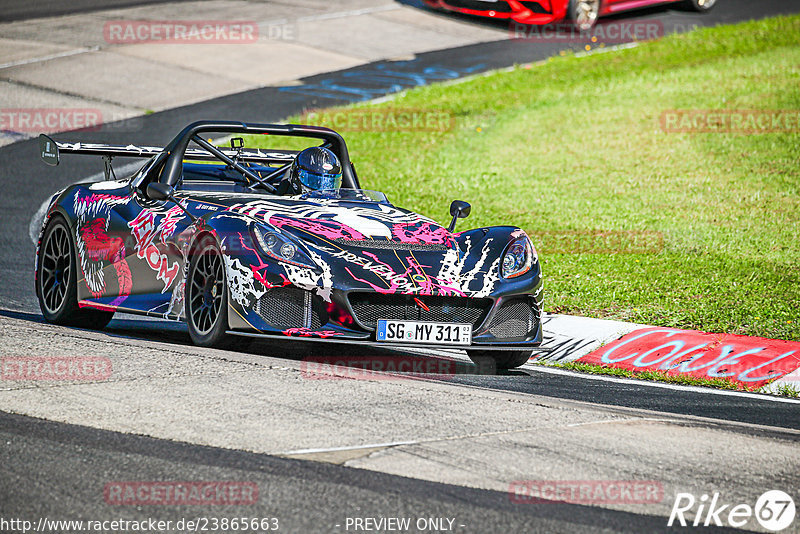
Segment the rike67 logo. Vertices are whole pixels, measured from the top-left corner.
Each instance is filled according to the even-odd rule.
[[[796,513],[795,503],[791,496],[781,490],[770,490],[761,495],[756,501],[754,507],[746,503],[733,504],[724,502],[720,499],[720,495],[717,491],[710,497],[706,493],[697,500],[693,494],[687,493],[677,493],[667,525],[671,528],[676,521],[679,526],[731,526],[737,528],[741,528],[748,524],[754,516],[763,529],[775,532],[782,531],[793,524]],[[685,515],[694,515],[694,520],[688,520]]]

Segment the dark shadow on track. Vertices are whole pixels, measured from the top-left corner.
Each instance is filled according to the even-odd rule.
[[[523,377],[517,376],[503,377],[499,376],[461,375],[451,378],[453,383],[468,386],[586,402],[598,405],[632,408],[715,419],[721,423],[729,421],[800,430],[800,402],[784,399],[777,400],[772,396],[765,394],[729,395],[707,388],[668,389],[637,380],[603,381],[593,379],[593,375],[583,375],[579,373],[553,374],[536,370],[535,366],[522,369]]]
[[[343,532],[346,517],[453,517],[458,532],[587,532],[599,528],[613,532],[667,532],[667,518],[555,501],[541,501],[534,504],[513,502],[509,492],[469,488],[329,464],[165,440],[43,420],[0,411],[0,436],[4,445],[0,451],[0,506],[6,516],[105,520],[110,518],[172,520],[201,516],[216,517],[279,517],[281,532]],[[103,497],[106,484],[124,481],[201,481],[206,480],[242,481],[258,485],[257,502],[244,506],[219,505],[210,508],[182,505],[160,506],[109,506]],[[70,488],[54,497],[53,488]]]

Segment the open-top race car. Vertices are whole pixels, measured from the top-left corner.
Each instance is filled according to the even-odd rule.
[[[53,196],[45,217],[37,249],[35,288],[45,320],[55,323],[102,329],[117,311],[186,321],[192,341],[202,346],[223,346],[236,336],[306,339],[389,346],[434,346],[466,349],[473,361],[492,360],[500,369],[521,366],[541,342],[542,281],[537,253],[525,232],[513,226],[489,227],[454,233],[455,223],[471,212],[467,202],[453,201],[449,228],[391,204],[383,193],[361,189],[344,140],[338,133],[322,127],[203,121],[186,126],[165,148],[58,142],[40,135],[40,155],[46,163],[56,166],[62,153],[95,155],[105,158],[106,181],[72,185]],[[310,142],[304,151],[244,147],[245,139],[262,139]],[[116,156],[147,159],[130,178],[116,179],[110,160]],[[231,146],[218,147],[221,138]]]

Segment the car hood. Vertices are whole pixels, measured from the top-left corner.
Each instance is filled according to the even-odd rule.
[[[225,209],[217,211],[267,224],[288,232],[303,240],[324,239],[347,243],[368,242],[381,242],[432,247],[446,249],[455,247],[454,235],[433,220],[407,210],[395,207],[386,202],[293,197],[273,197],[267,198],[236,194],[226,195],[193,193],[190,198],[200,203],[208,203]],[[201,204],[197,211],[204,211]]]

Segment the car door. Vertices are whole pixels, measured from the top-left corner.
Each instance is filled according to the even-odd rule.
[[[178,236],[192,222],[181,208],[172,202],[155,201],[147,198],[137,189],[132,189],[130,202],[114,207],[110,224],[115,235],[125,236],[125,250],[115,258],[115,271],[121,281],[116,286],[126,289],[127,295],[119,294],[117,298],[125,298],[118,306],[159,315],[178,314],[182,313],[183,254],[178,243]],[[129,283],[125,286],[125,277],[129,277]]]

